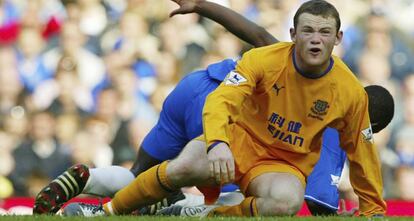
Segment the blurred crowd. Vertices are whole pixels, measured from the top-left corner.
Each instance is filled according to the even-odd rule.
[[[178,6],[169,0],[0,0],[0,199],[11,196],[35,196],[39,190],[73,163],[84,163],[94,167],[102,167],[114,164],[129,167],[135,158],[139,144],[157,120],[164,99],[180,79],[188,73],[225,58],[236,58],[251,47],[227,32],[220,26],[207,19],[191,14],[169,18],[168,14]],[[414,100],[414,0],[337,0],[332,2],[338,9],[342,19],[345,36],[342,44],[335,49],[335,54],[343,58],[364,85],[377,84],[386,87],[394,96],[396,103],[396,113],[393,121],[389,127],[374,137],[382,162],[385,198],[414,199]],[[229,7],[262,26],[280,40],[289,41],[288,29],[292,26],[293,14],[302,1],[298,0],[214,0],[220,4]],[[354,197],[345,178],[340,187],[345,197]]]

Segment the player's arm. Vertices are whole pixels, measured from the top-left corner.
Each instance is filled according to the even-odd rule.
[[[350,180],[355,192],[359,198],[359,206],[360,214],[366,216],[383,215],[386,211],[386,205],[382,195],[383,188],[379,157],[376,149],[373,143],[372,132],[369,121],[368,106],[368,97],[364,92],[360,92],[356,97],[362,97],[362,100],[354,101],[354,105],[348,110],[345,120],[345,129],[341,131],[341,145],[346,151],[350,166]]]
[[[216,141],[222,141],[229,144],[228,131],[229,125],[237,121],[238,116],[243,103],[253,92],[257,88],[257,84],[263,77],[263,72],[259,66],[258,61],[260,59],[255,49],[253,49],[245,53],[240,60],[239,60],[235,70],[230,72],[218,88],[208,95],[203,110],[203,128],[208,146],[212,145]]]
[[[216,183],[222,183],[227,181],[232,182],[235,176],[234,167],[234,159],[228,145],[232,145],[229,142],[230,124],[236,122],[241,108],[244,101],[256,90],[257,84],[262,78],[263,74],[256,62],[257,56],[254,49],[243,55],[242,59],[238,63],[235,70],[230,72],[220,86],[207,97],[203,111],[203,128],[205,139],[207,143],[207,150],[211,176],[215,177]]]
[[[173,16],[177,14],[197,13],[202,16],[210,19],[220,24],[224,27],[230,32],[239,38],[256,47],[259,47],[268,45],[273,44],[279,41],[274,37],[262,27],[252,22],[245,18],[241,15],[232,10],[212,2],[210,2],[203,0],[171,0],[177,3],[181,7],[171,12],[170,16]]]

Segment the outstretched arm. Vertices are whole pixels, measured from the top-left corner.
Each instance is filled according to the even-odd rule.
[[[202,16],[210,19],[220,24],[224,27],[230,32],[239,38],[256,47],[259,47],[268,45],[273,44],[279,41],[274,37],[262,27],[252,22],[245,18],[241,15],[232,10],[217,4],[203,0],[172,0],[180,6],[179,8],[170,13],[170,17],[178,14],[197,13]]]

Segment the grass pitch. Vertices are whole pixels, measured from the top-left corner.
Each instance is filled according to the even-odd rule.
[[[0,216],[0,221],[85,221],[83,220],[92,221],[96,221],[100,220],[105,221],[194,221],[198,221],[202,220],[211,221],[223,221],[227,220],[234,221],[254,221],[258,220],[263,221],[360,221],[366,220],[391,221],[413,221],[414,217],[394,217],[376,218],[372,219],[355,217],[288,217],[256,218],[201,218],[174,217],[140,216],[123,216],[101,217],[90,218],[80,217],[70,217],[48,216]]]

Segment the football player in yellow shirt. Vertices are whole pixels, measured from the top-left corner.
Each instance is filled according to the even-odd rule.
[[[121,214],[128,213],[135,209],[158,201],[181,187],[196,185],[214,201],[220,185],[231,182],[237,183],[246,197],[241,204],[234,206],[209,206],[193,208],[189,207],[180,209],[179,213],[183,215],[260,216],[293,215],[299,210],[303,202],[306,178],[319,158],[322,132],[328,127],[336,128],[340,135],[340,143],[346,152],[350,163],[351,182],[360,200],[360,213],[366,216],[383,215],[387,209],[382,196],[382,182],[378,156],[374,147],[368,113],[368,98],[363,88],[353,74],[339,58],[332,55],[333,47],[341,42],[342,36],[338,12],[331,4],[320,0],[312,0],[301,5],[294,17],[294,26],[291,30],[292,43],[279,43],[247,52],[239,62],[235,70],[229,73],[226,79],[207,99],[203,113],[204,135],[192,141],[186,146],[177,159],[157,165],[141,174],[128,186],[116,194],[112,201],[104,205],[105,214]]]
[[[351,182],[360,199],[360,210],[363,215],[385,214],[386,206],[382,198],[382,183],[379,160],[373,143],[371,126],[369,122],[367,95],[355,76],[339,58],[332,55],[333,46],[339,44],[342,38],[339,15],[335,8],[325,1],[310,1],[303,4],[298,10],[294,18],[294,26],[291,30],[292,43],[280,43],[265,47],[254,49],[246,53],[237,65],[236,70],[230,73],[224,83],[207,98],[203,113],[204,135],[208,153],[208,163],[217,183],[225,183],[234,180],[249,197],[242,203],[239,209],[248,209],[242,205],[250,203],[250,214],[271,215],[284,215],[295,214],[302,204],[303,190],[306,179],[319,157],[322,131],[328,126],[339,130],[341,146],[345,149],[350,162]],[[232,213],[232,208],[215,208],[212,213],[225,214]]]

